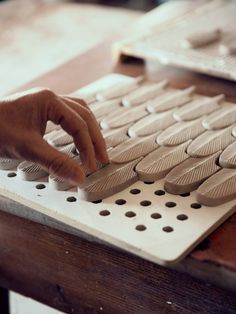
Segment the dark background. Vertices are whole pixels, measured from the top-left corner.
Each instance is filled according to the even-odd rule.
[[[140,10],[145,10],[145,11],[149,10],[153,8],[164,1],[162,0],[91,0],[93,1],[87,0],[77,0],[77,2],[88,3],[94,3],[106,5],[117,6],[123,7]]]
[[[132,9],[141,10],[147,11],[152,9],[158,5],[166,1],[167,0],[66,0],[69,2],[91,3],[106,5],[123,7]],[[7,0],[0,0],[0,2],[9,1]],[[54,0],[55,2],[57,1],[55,0]]]

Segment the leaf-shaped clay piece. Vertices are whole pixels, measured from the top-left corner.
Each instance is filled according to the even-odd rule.
[[[236,138],[235,140],[232,144],[227,147],[226,148],[220,156],[219,161],[220,165],[224,168],[236,168]]]
[[[63,130],[62,129],[60,130],[54,134],[54,136],[48,138],[48,143],[53,146],[58,147],[66,145],[73,143],[73,139],[72,136],[71,136]]]
[[[104,141],[105,139],[107,149],[113,147],[115,147],[120,144],[124,142],[129,139],[129,136],[127,134],[129,127],[130,126],[126,126],[121,128],[109,130],[105,130],[103,133]]]
[[[137,122],[129,128],[128,133],[130,137],[138,137],[147,136],[158,132],[158,131],[166,129],[166,128],[175,123],[175,119],[173,117],[173,111],[171,110],[172,111],[168,111],[160,113],[151,114],[143,118]]]
[[[146,104],[143,104],[138,107],[130,108],[125,108],[124,106],[123,110],[116,112],[112,113],[102,120],[100,124],[103,129],[110,129],[119,128],[129,124],[133,122],[135,122],[148,115],[148,113],[146,110]]]
[[[22,161],[22,160],[0,157],[0,170],[9,170],[14,168],[18,166]]]
[[[168,83],[168,81],[166,80],[158,83],[151,83],[143,85],[138,89],[123,97],[122,102],[125,107],[133,107],[141,104],[147,101],[156,97],[162,93],[164,88]]]
[[[196,99],[179,108],[175,111],[173,115],[177,122],[178,121],[188,121],[196,119],[209,114],[219,109],[219,102],[223,100],[224,98],[224,94],[223,96],[222,94],[214,97],[207,97]]]
[[[136,165],[141,159],[138,159],[131,162],[124,164],[114,164],[112,163],[108,165],[86,178],[86,180],[82,186],[78,187],[78,192],[79,198],[85,200],[90,201],[94,201],[98,200],[103,199],[121,191],[137,181],[138,177],[134,169]]]
[[[208,178],[219,170],[221,169],[216,163],[218,157],[220,153],[219,152],[208,157],[198,158],[189,158],[177,166],[169,172],[165,179],[164,187],[166,191],[172,194],[182,194],[187,193],[193,191]]]
[[[45,132],[45,134],[51,133],[51,132],[59,129],[60,127],[61,126],[57,125],[50,121],[48,121],[47,124]]]
[[[217,206],[222,204],[228,201],[236,199],[236,169],[228,169],[224,168],[212,176],[201,185],[200,186],[197,191],[197,201],[203,205],[212,206]]]
[[[173,146],[178,145],[187,141],[187,140],[194,139],[205,131],[204,127],[202,125],[202,120],[201,118],[196,120],[184,122],[178,122],[174,124],[162,132],[157,138],[157,143],[161,146]]]
[[[235,141],[235,139],[232,135],[232,132],[233,126],[230,127],[222,130],[208,131],[205,132],[196,138],[189,146],[187,151],[190,156],[195,157],[202,157],[210,155],[218,151],[223,150],[229,145]]]
[[[215,130],[222,129],[236,123],[236,104],[234,105],[229,105],[221,106],[221,108],[208,116],[203,120],[203,125],[206,129],[211,130]]]
[[[140,157],[144,157],[152,151],[159,147],[155,140],[156,140],[156,135],[157,134],[146,137],[138,138],[132,138],[124,142],[108,152],[109,158],[113,163],[126,163],[136,159]]]
[[[118,111],[122,108],[121,103],[121,98],[117,98],[119,99],[116,99],[105,101],[100,102],[98,101],[94,103],[89,106],[95,117],[98,119],[101,117],[103,117],[115,111],[117,112]]]
[[[152,182],[160,179],[165,177],[167,173],[171,170],[176,166],[188,158],[190,157],[186,152],[186,150],[189,145],[191,141],[187,142],[177,146],[171,147],[161,147],[157,149],[145,157],[136,167],[136,171],[138,174],[140,180],[147,182]]]
[[[140,76],[136,78],[135,78],[131,81],[123,81],[119,82],[115,85],[108,88],[98,93],[97,93],[96,97],[98,101],[102,101],[109,100],[120,97],[124,96],[132,92],[140,87],[139,83],[142,82],[143,78],[144,77]]]
[[[49,177],[49,187],[54,190],[63,191],[64,191],[76,186],[64,179],[59,177],[54,174],[50,174]],[[74,156],[73,159],[74,160],[78,162],[85,174],[87,176],[91,175],[91,171],[83,164],[81,162],[80,156]],[[103,167],[104,165],[97,161],[96,163],[97,171]]]
[[[17,168],[17,174],[20,179],[27,181],[34,181],[48,175],[48,172],[39,165],[33,162],[25,161],[24,161],[20,163]]]
[[[160,97],[157,98],[151,101],[147,104],[147,110],[151,113],[156,113],[165,111],[170,110],[179,106],[181,106],[191,101],[192,99],[191,95],[195,89],[195,88],[196,87],[192,86],[191,87],[181,90],[170,91]]]
[[[182,41],[182,46],[185,48],[192,49],[196,49],[201,47],[206,46],[213,43],[214,42],[218,41],[221,37],[222,35],[222,31],[219,29],[213,29],[213,30],[198,32],[191,34]]]

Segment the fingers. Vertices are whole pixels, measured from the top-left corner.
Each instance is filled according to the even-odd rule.
[[[73,184],[78,185],[82,183],[85,179],[85,175],[78,162],[72,159],[64,153],[60,152],[51,146],[46,142],[38,135],[32,136],[32,142],[25,145],[26,146],[21,148],[21,152],[22,157],[26,159],[39,164],[50,173],[52,173],[63,179],[72,183]]]
[[[69,107],[59,97],[55,97],[50,100],[47,119],[52,121],[57,124],[60,124],[67,133],[73,137],[74,142],[80,153],[81,161],[92,171],[96,171],[96,163],[95,152],[92,140],[89,131],[87,123],[83,119],[82,117]]]
[[[72,109],[80,115],[86,123],[94,146],[97,159],[103,163],[108,163],[108,156],[107,154],[105,141],[103,137],[98,124],[95,117],[84,101],[79,99],[73,98],[63,97],[63,101]]]

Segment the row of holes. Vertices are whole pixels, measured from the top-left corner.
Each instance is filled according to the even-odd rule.
[[[140,202],[140,205],[146,207],[151,205],[153,203],[152,202],[148,200],[144,200]],[[166,207],[171,208],[172,208],[178,205],[174,202],[166,202],[165,205]],[[123,199],[119,199],[114,202],[118,205],[123,205],[127,203],[127,201]],[[165,191],[163,190],[157,190],[153,193],[156,195],[160,196],[165,195]],[[197,203],[193,203],[189,206],[191,206],[191,208],[197,209],[201,208],[201,204]],[[136,195],[142,192],[138,189],[131,189],[130,192],[131,194]],[[34,187],[36,187],[36,189],[41,190],[46,188],[45,184],[38,184]],[[68,197],[67,200],[69,202],[74,202],[78,200],[74,197]],[[15,177],[16,175],[16,173],[12,172],[13,173],[8,173],[8,177]],[[182,197],[186,197],[190,195],[190,193],[184,193],[186,194],[181,194]],[[92,202],[96,204],[103,202],[102,201],[102,200],[98,200],[96,201]],[[147,184],[153,184],[153,182],[144,182]]]
[[[125,213],[125,216],[129,218],[132,218],[136,216],[136,213],[132,211],[129,211]],[[188,216],[184,214],[181,214],[176,217],[176,218],[181,221],[187,220],[188,218]],[[106,210],[103,210],[98,213],[102,216],[109,216],[111,214],[110,211]],[[154,213],[149,216],[154,219],[158,219],[162,218],[162,215],[158,213]]]
[[[140,224],[141,225],[138,225],[134,228],[138,231],[144,231],[148,228],[144,225]],[[174,231],[174,228],[170,226],[166,226],[162,228],[163,231],[169,233]],[[98,213],[102,216],[109,216],[110,214],[111,213],[107,210],[103,210]],[[183,214],[177,216],[177,219],[183,221],[188,219],[188,216]],[[151,216],[151,218],[156,219],[160,219],[162,216],[158,213],[153,213]],[[137,216],[136,215],[134,212],[130,211],[131,212],[126,212],[125,215],[130,218],[133,217]]]

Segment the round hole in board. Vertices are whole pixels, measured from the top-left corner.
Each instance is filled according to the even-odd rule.
[[[177,216],[177,219],[181,221],[184,221],[188,219],[188,216],[184,214],[181,214]]]
[[[163,190],[157,190],[153,193],[158,196],[162,196],[165,195],[165,191]]]
[[[137,231],[145,231],[147,229],[145,225],[137,225],[136,228]]]
[[[172,208],[176,206],[176,203],[174,202],[169,202],[165,203],[165,206],[169,208]]]
[[[11,172],[6,175],[10,178],[16,177],[18,175],[14,172]]]
[[[106,210],[103,210],[98,213],[102,216],[109,216],[110,215],[110,211]]]
[[[77,200],[77,198],[73,196],[71,196],[66,199],[68,203],[69,202],[76,202]]]
[[[97,204],[101,203],[103,201],[101,200],[95,200],[97,201],[92,201],[92,203]]]
[[[168,233],[173,232],[174,229],[173,228],[169,226],[166,226],[162,228],[163,231]]]
[[[162,218],[162,215],[158,213],[153,213],[152,215],[151,213],[151,218],[155,219],[159,219]]]
[[[181,197],[186,197],[190,196],[190,193],[188,192],[186,193],[180,194]]]
[[[122,205],[126,204],[126,200],[122,199],[119,199],[114,202],[118,205]]]
[[[36,187],[36,189],[41,190],[46,188],[47,187],[43,184],[37,184]]]
[[[125,213],[125,216],[129,218],[135,217],[136,215],[136,213],[132,211],[129,211]]]
[[[131,189],[130,192],[131,194],[136,195],[141,193],[141,190],[139,189]]]
[[[199,209],[203,206],[201,204],[197,203],[192,203],[191,206],[191,208],[195,209]]]
[[[147,200],[144,200],[140,202],[140,205],[146,207],[151,205],[152,204],[151,201]]]
[[[149,185],[154,184],[154,181],[147,182],[149,181],[144,181],[144,184]]]

